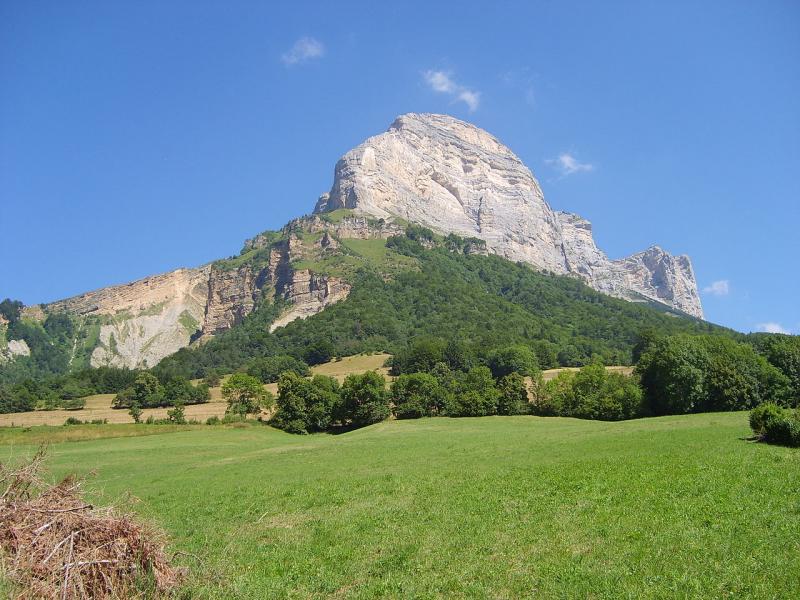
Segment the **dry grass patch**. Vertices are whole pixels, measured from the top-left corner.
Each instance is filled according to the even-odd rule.
[[[312,367],[311,370],[313,374],[319,374],[334,377],[342,382],[346,376],[350,374],[361,374],[368,371],[375,371],[389,378],[389,369],[383,365],[391,355],[383,353],[378,354],[366,354],[344,357],[340,360],[336,360]]]
[[[45,453],[41,448],[32,459],[16,467],[0,464],[0,544],[3,551],[4,573],[20,590],[18,599],[138,598],[143,597],[162,597],[177,587],[182,574],[171,566],[164,549],[165,537],[160,531],[112,508],[96,508],[84,500],[81,487],[84,481],[69,475],[56,485],[47,484],[40,476]]]

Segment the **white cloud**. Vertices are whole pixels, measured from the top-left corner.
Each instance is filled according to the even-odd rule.
[[[460,101],[466,104],[470,112],[474,112],[479,107],[480,101],[480,92],[469,89],[455,81],[449,72],[430,70],[423,73],[423,77],[427,85],[434,91],[438,93],[443,93],[452,96],[454,101]]]
[[[480,101],[480,93],[465,89],[459,92],[458,97],[459,100],[464,102],[467,105],[470,112],[474,112],[478,108]]]
[[[790,331],[786,329],[778,323],[774,322],[766,322],[764,323],[760,323],[756,325],[757,330],[763,332],[785,334],[790,334]]]
[[[547,160],[546,163],[552,165],[559,170],[563,176],[568,176],[580,172],[589,172],[594,170],[594,165],[587,163],[580,163],[575,157],[568,153],[563,153],[557,157],[559,158]]]
[[[424,77],[429,86],[436,92],[445,93],[451,93],[455,92],[457,86],[448,73],[440,71],[428,71],[424,73]]]
[[[309,61],[309,60],[322,57],[325,52],[325,47],[321,42],[312,37],[302,37],[296,41],[290,50],[284,53],[281,57],[282,62],[287,66],[291,66]]]
[[[710,285],[703,288],[703,292],[717,296],[724,296],[729,294],[729,288],[730,288],[728,280],[719,280],[711,283]]]

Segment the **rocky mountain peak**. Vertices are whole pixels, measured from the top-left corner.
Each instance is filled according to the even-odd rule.
[[[315,209],[317,213],[343,208],[380,218],[396,216],[443,232],[484,239],[489,252],[559,274],[576,274],[597,290],[630,300],[650,299],[661,302],[694,316],[702,317],[702,309],[690,260],[685,256],[673,257],[656,246],[622,260],[611,260],[595,245],[591,223],[575,214],[553,211],[545,199],[540,186],[532,173],[510,149],[489,133],[473,125],[446,115],[409,113],[398,117],[385,133],[374,136],[344,155],[336,164],[332,189],[320,198]]]

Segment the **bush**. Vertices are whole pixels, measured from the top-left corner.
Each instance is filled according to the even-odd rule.
[[[272,383],[277,382],[281,375],[285,372],[291,371],[303,377],[307,376],[309,372],[308,364],[291,356],[285,355],[254,359],[249,365],[247,369],[248,374],[258,379],[263,383]]]
[[[80,410],[84,408],[86,403],[85,398],[73,398],[71,399],[66,399],[61,402],[61,407],[65,410]]]
[[[562,416],[564,413],[564,408],[572,394],[572,385],[575,375],[575,371],[562,371],[554,378],[546,382],[542,385],[539,393],[531,409],[531,413],[541,416]]]
[[[290,433],[301,434],[329,429],[332,425],[340,403],[338,380],[318,374],[310,381],[289,370],[281,376],[278,383],[277,411],[270,421],[271,425]]]
[[[143,412],[141,408],[138,403],[134,402],[128,411],[130,415],[136,424],[141,423],[141,417]]]
[[[169,379],[164,386],[163,391],[163,395],[167,404],[175,406],[180,405],[199,404],[208,402],[210,398],[209,386],[205,383],[201,383],[196,386],[191,384],[189,380],[184,377],[174,376]]]
[[[536,356],[532,350],[526,346],[516,345],[498,349],[489,354],[488,361],[488,365],[493,375],[497,380],[512,373],[517,373],[523,376],[533,376],[539,369]]]
[[[34,410],[35,406],[35,401],[31,396],[18,394],[15,389],[10,389],[0,386],[0,413],[4,414],[8,413],[25,412]]]
[[[590,419],[607,420],[623,420],[643,416],[643,394],[636,377],[630,377],[608,371],[602,364],[592,364],[581,368],[572,380],[572,393],[562,409],[566,416]]]
[[[533,413],[543,416],[564,416],[588,419],[607,420],[626,420],[644,415],[643,394],[636,377],[630,377],[608,371],[601,363],[584,366],[577,372],[564,371],[543,386],[543,392],[533,407]]]
[[[208,370],[203,378],[203,383],[209,387],[215,387],[219,386],[222,377],[220,371],[213,369]]]
[[[330,361],[334,354],[334,346],[328,339],[321,339],[306,348],[303,354],[304,361],[309,365],[317,365]]]
[[[784,410],[775,403],[768,402],[760,405],[751,411],[749,417],[749,423],[754,434],[761,436],[764,434],[768,422],[774,420],[784,418]]]
[[[230,413],[244,416],[248,414],[258,414],[263,407],[271,407],[272,396],[263,388],[261,382],[254,377],[243,373],[235,373],[222,385],[222,396],[228,403],[226,414]]]
[[[168,421],[175,424],[184,424],[186,423],[184,406],[181,404],[177,404],[167,412]]]
[[[450,397],[446,411],[447,415],[452,417],[467,416],[484,416],[496,414],[500,394],[496,388],[490,369],[482,365],[471,369],[456,380],[454,394]]]
[[[637,366],[649,409],[656,415],[713,411],[750,410],[764,402],[785,403],[789,394],[789,379],[754,351],[751,346],[716,336],[689,336],[681,335],[654,340],[644,351]]]
[[[215,415],[208,418],[205,423],[207,425],[218,425],[222,422],[221,421],[218,416]]]
[[[796,413],[794,414],[784,409],[784,413],[781,417],[768,420],[764,423],[764,428],[763,440],[770,443],[794,447],[800,447],[800,418]]]
[[[348,375],[345,379],[341,389],[341,403],[338,417],[343,423],[358,427],[369,425],[385,420],[390,416],[390,410],[385,378],[381,375],[374,371],[368,371],[360,375],[354,374]]]
[[[393,412],[398,419],[403,419],[436,416],[443,411],[446,397],[438,380],[433,375],[426,373],[402,374],[394,381],[391,387],[390,396],[393,406]]]
[[[499,396],[497,407],[497,413],[501,415],[517,415],[529,413],[528,390],[523,376],[518,373],[511,373],[501,379],[497,385]]]

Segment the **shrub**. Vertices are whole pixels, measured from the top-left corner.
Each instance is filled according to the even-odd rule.
[[[496,414],[499,397],[499,393],[495,386],[491,371],[486,366],[478,366],[471,369],[459,379],[456,380],[455,391],[450,400],[446,410],[448,416],[484,416]]]
[[[136,424],[141,423],[142,410],[138,403],[134,402],[129,410],[129,414],[133,419]]]
[[[539,369],[536,356],[532,350],[526,346],[518,345],[497,349],[490,354],[487,361],[493,376],[498,379],[503,377],[512,373],[517,373],[523,376],[533,376]]]
[[[752,430],[756,435],[762,436],[765,432],[767,423],[772,420],[779,419],[783,419],[785,410],[774,403],[768,402],[760,405],[751,411],[749,417],[749,423]]]
[[[212,369],[207,371],[203,379],[203,383],[209,387],[216,387],[220,385],[221,379],[221,374],[218,370]]]
[[[691,336],[679,335],[652,341],[643,353],[637,366],[649,409],[655,414],[677,414],[694,412],[751,409],[764,402],[784,403],[789,393],[789,379],[748,346],[726,338],[711,336]]]
[[[575,371],[562,371],[554,378],[544,383],[530,411],[538,416],[561,416],[564,412],[564,407],[569,400],[572,393],[572,383],[575,376]]]
[[[176,376],[169,379],[164,386],[163,390],[163,394],[166,404],[176,406],[179,404],[199,404],[208,402],[210,398],[209,386],[203,382],[196,386],[191,384],[189,380],[184,377]]]
[[[285,355],[254,359],[249,365],[247,369],[247,373],[265,383],[272,383],[277,382],[282,373],[290,371],[294,372],[303,377],[308,375],[308,364],[291,356]]]
[[[35,402],[33,398],[27,395],[20,395],[14,390],[0,386],[0,413],[6,413],[25,412],[34,410],[35,406]]]
[[[75,397],[77,398],[66,399],[61,402],[61,407],[65,410],[80,410],[84,408],[86,403],[85,398]]]
[[[299,434],[326,430],[331,427],[340,402],[338,381],[333,378],[319,375],[310,380],[301,377],[292,371],[288,371],[281,376],[278,383],[277,409],[269,424],[288,432]]]
[[[261,411],[262,405],[268,404],[271,399],[262,386],[260,381],[254,377],[243,373],[234,373],[225,383],[222,387],[222,395],[228,403],[226,414],[231,413],[240,415],[257,414]]]
[[[207,425],[218,425],[222,422],[221,421],[218,416],[215,415],[208,418],[205,423]]]
[[[630,377],[608,371],[601,363],[584,366],[577,372],[566,371],[544,384],[543,390],[532,409],[534,413],[543,416],[567,416],[587,419],[610,420],[624,420],[644,415],[643,394],[636,377]]]
[[[510,373],[501,379],[497,385],[499,396],[497,407],[497,413],[501,415],[516,415],[525,414],[529,411],[528,390],[523,376],[518,373]]]
[[[171,423],[178,424],[184,424],[186,423],[184,406],[181,404],[176,404],[173,408],[167,411],[167,415],[168,419]]]
[[[608,371],[600,364],[592,364],[581,368],[572,380],[572,392],[562,408],[562,414],[580,418],[606,420],[623,420],[641,416],[643,412],[643,395],[636,378]]]
[[[446,397],[436,377],[427,373],[402,374],[394,381],[391,387],[390,396],[393,406],[393,412],[398,419],[416,418],[434,416],[440,414],[443,410]]]
[[[343,423],[348,423],[357,427],[365,426],[385,420],[390,416],[390,410],[385,378],[375,371],[368,371],[360,375],[354,374],[348,375],[345,379],[341,389],[341,401],[339,413],[339,417]]]
[[[785,411],[781,417],[767,420],[764,425],[764,431],[763,440],[769,443],[795,447],[800,447],[800,418],[795,412],[794,414],[789,411]]]
[[[75,417],[69,417],[65,420],[64,425],[68,426],[71,425],[79,425],[83,423],[81,420]]]
[[[303,354],[304,361],[309,365],[318,365],[330,361],[334,354],[335,349],[332,343],[326,339],[322,339],[315,342],[306,348]]]

